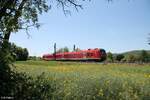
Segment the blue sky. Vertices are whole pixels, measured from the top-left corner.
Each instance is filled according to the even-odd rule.
[[[22,30],[18,32],[11,35],[10,41],[15,43],[19,46],[23,47],[28,48],[30,55],[37,56],[41,56],[46,53],[53,53],[53,45],[56,41],[58,49],[59,48],[66,46],[72,50],[74,44],[81,49],[96,48],[104,48],[107,52],[109,51],[115,53],[119,53],[128,51],[133,50],[139,50],[143,49],[150,50],[150,45],[147,44],[148,33],[150,33],[150,0],[115,0],[109,4],[106,0],[93,0],[90,2],[84,2],[83,5],[84,9],[78,12],[71,8],[71,16],[65,16],[60,8],[54,7],[49,12],[39,16],[39,22],[42,23],[40,29],[32,28],[29,31],[31,36],[29,39],[26,33]]]

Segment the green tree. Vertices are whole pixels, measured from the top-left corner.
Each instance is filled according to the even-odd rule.
[[[69,52],[69,48],[67,47],[63,47],[65,48],[61,48],[56,51],[56,53]]]
[[[54,0],[54,2],[48,2],[48,0],[1,0],[0,3],[0,33],[3,38],[5,41],[9,41],[10,36],[12,32],[17,32],[21,29],[25,29],[27,31],[29,27],[33,26],[38,28],[41,25],[38,22],[38,15],[43,13],[44,12],[48,12],[49,9],[56,3],[60,6],[62,7],[64,13],[66,14],[70,12],[69,9],[69,7],[73,6],[74,7],[78,10],[80,8],[82,8],[82,5],[78,4],[80,2],[77,0]]]
[[[81,49],[79,48],[75,48],[75,51],[81,51]]]
[[[28,56],[28,52],[26,48],[24,48],[18,47],[15,52],[16,56],[16,60],[23,60],[21,61],[26,60],[27,60]]]
[[[23,51],[23,58],[22,56],[23,60],[27,60],[29,55],[27,48],[24,48]]]
[[[24,61],[28,59],[29,54],[27,48],[24,48],[17,46],[13,43],[11,45],[11,52],[15,60],[20,60]]]
[[[128,62],[132,62],[132,63],[136,61],[136,57],[132,54],[127,54],[129,55],[125,56],[126,61]]]
[[[146,50],[142,50],[140,56],[140,60],[143,62],[149,62],[150,61],[149,56],[149,55]]]
[[[65,47],[63,48],[64,52],[69,52],[69,48],[67,47]]]
[[[120,62],[124,57],[124,55],[123,54],[120,54],[116,55],[116,56],[115,60]]]
[[[39,28],[40,24],[38,22],[38,17],[39,15],[45,13],[43,12],[48,12],[52,5],[56,5],[52,2],[48,2],[48,0],[0,0],[0,91],[0,96],[8,96],[14,93],[11,92],[17,90],[12,90],[18,86],[17,88],[19,88],[23,85],[18,85],[21,83],[16,84],[15,82],[19,80],[17,79],[24,80],[24,78],[20,78],[25,76],[21,75],[21,77],[17,78],[18,75],[11,71],[10,66],[14,60],[11,51],[11,46],[9,42],[10,37],[11,33],[16,32],[17,32],[22,29],[24,29],[28,35],[28,31],[29,27],[33,26],[34,27]],[[69,13],[69,7],[74,7],[77,9],[83,7],[79,4],[77,4],[81,1],[75,0],[54,0],[56,3],[62,7],[63,11],[65,14]],[[23,92],[21,91],[20,91],[21,93]],[[22,96],[24,95],[22,94],[21,94]],[[40,97],[39,93],[38,94]],[[16,95],[18,94],[13,94]]]
[[[107,61],[109,62],[113,62],[114,61],[113,54],[110,52],[108,52],[107,55]]]

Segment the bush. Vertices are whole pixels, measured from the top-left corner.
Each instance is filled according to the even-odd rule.
[[[52,98],[52,94],[51,94],[54,90],[50,83],[51,82],[46,81],[44,77],[44,74],[42,74],[39,76],[34,78],[27,75],[28,74],[22,73],[18,73],[14,74],[15,78],[14,76],[15,82],[15,88],[13,88],[12,94],[13,94],[12,96],[17,100],[17,99],[24,100],[22,99],[31,100],[50,100],[48,99]]]
[[[51,94],[54,90],[51,85],[49,81],[48,83],[44,78],[44,74],[39,75],[41,76],[35,77],[36,78],[26,75],[28,74],[23,73],[19,73],[12,70],[11,71],[11,67],[14,67],[12,63],[14,60],[14,58],[10,52],[11,51],[10,47],[11,47],[10,43],[6,42],[2,43],[1,41],[0,50],[0,99],[7,99],[9,98],[17,100],[38,100],[46,100],[51,98]],[[54,87],[54,84],[53,85]]]
[[[110,52],[108,52],[107,55],[107,62],[113,62],[114,61],[113,54]]]
[[[52,96],[53,95],[49,93],[51,93],[55,90],[53,88],[50,84],[50,82],[49,82],[44,79],[44,75],[43,74],[35,78],[31,77],[26,74],[22,73],[17,73],[12,71],[11,73],[7,73],[7,75],[5,72],[5,79],[0,80],[0,90],[1,88],[0,95],[2,97],[11,97],[17,100],[32,100],[30,99],[35,100],[46,100],[51,98]]]
[[[115,60],[120,62],[124,57],[124,55],[123,54],[120,54],[116,55],[116,56]]]

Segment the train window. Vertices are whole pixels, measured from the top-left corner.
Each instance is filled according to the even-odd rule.
[[[91,56],[93,56],[93,53],[91,53]]]
[[[87,55],[88,57],[93,56],[93,53],[87,53]]]

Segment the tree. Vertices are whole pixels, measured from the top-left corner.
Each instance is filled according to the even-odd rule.
[[[109,62],[113,62],[114,61],[113,56],[114,55],[110,52],[108,52],[107,55],[107,61]]]
[[[39,28],[40,24],[38,22],[38,16],[44,12],[48,12],[52,5],[51,1],[49,5],[48,0],[0,0],[0,91],[0,96],[8,96],[13,94],[12,91],[16,92],[15,87],[19,88],[22,86],[15,85],[15,82],[18,82],[20,78],[20,80],[24,80],[26,79],[18,77],[18,75],[13,72],[10,68],[10,64],[12,64],[13,58],[13,57],[11,54],[11,46],[9,42],[9,40],[11,33],[16,32],[17,32],[22,29],[24,29],[28,35],[28,31],[29,27],[33,26],[34,27]],[[74,6],[76,9],[81,8],[83,7],[80,5],[78,0],[53,0],[61,6],[65,14],[69,13],[69,10],[67,10],[67,6],[68,7]],[[22,74],[21,77],[24,77]]]
[[[65,52],[69,52],[69,48],[68,47],[64,47],[63,50]]]
[[[22,56],[23,59],[21,60],[27,60],[29,55],[27,48],[24,48],[23,51],[23,58]]]
[[[29,27],[33,26],[38,28],[41,25],[38,22],[38,15],[43,13],[44,12],[48,12],[48,11],[51,7],[53,4],[50,2],[49,1],[50,5],[48,5],[48,1],[46,0],[0,0],[0,36],[2,36],[5,41],[9,41],[10,36],[12,32],[17,32],[21,29],[25,29],[28,34],[28,32],[27,31]],[[56,3],[62,7],[64,13],[66,14],[70,12],[67,8],[71,6],[75,7],[78,11],[78,8],[82,8],[82,5],[78,4],[80,2],[77,0],[54,0]],[[80,0],[83,1],[85,0]]]
[[[15,45],[13,42],[11,45],[11,51],[12,55],[16,61],[17,60],[20,61],[20,60],[23,61],[27,60],[29,55],[27,48],[23,48]]]
[[[63,47],[65,48],[61,48],[56,51],[56,53],[58,53],[69,52],[69,48],[67,47]]]
[[[117,61],[121,61],[124,57],[124,55],[123,54],[120,54],[116,55],[115,61],[116,60]]]
[[[132,54],[129,54],[125,56],[126,63],[127,62],[131,62],[132,63],[136,61],[136,57]]]
[[[27,60],[28,56],[28,50],[25,48],[18,47],[15,51],[14,53],[16,54],[16,60],[18,60],[21,61],[19,60],[23,61]]]
[[[149,62],[150,61],[149,56],[150,55],[146,52],[148,51],[142,50],[140,56],[140,60],[143,62]]]
[[[81,51],[81,49],[79,48],[75,48],[75,51]]]

